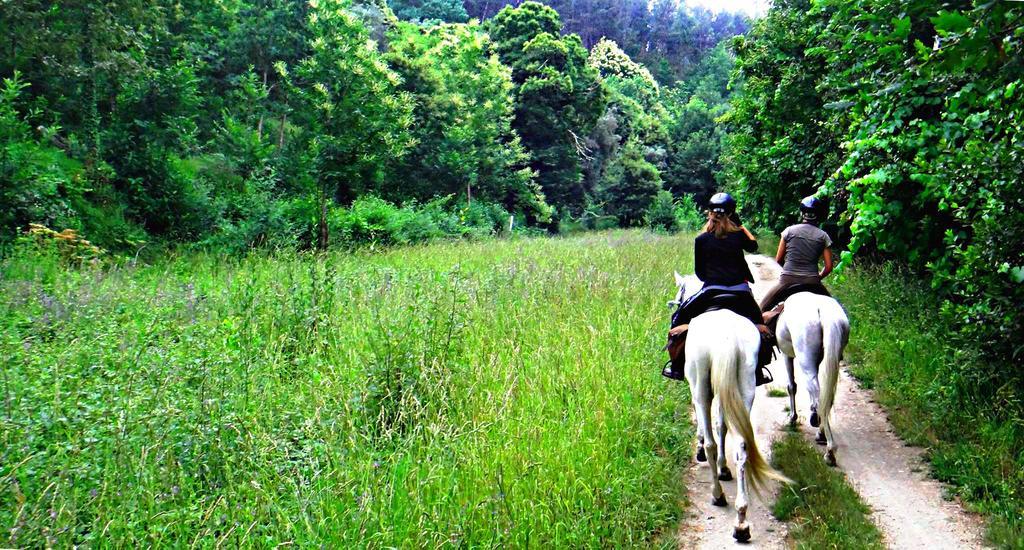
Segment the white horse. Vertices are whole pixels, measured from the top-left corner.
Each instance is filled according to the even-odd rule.
[[[713,505],[726,506],[726,500],[720,481],[732,479],[725,460],[725,425],[737,432],[742,439],[735,457],[737,471],[736,520],[733,537],[740,542],[750,541],[750,527],[746,520],[748,505],[747,480],[753,493],[760,493],[769,479],[789,481],[769,465],[758,449],[749,413],[755,394],[755,372],[760,342],[759,332],[749,320],[728,310],[718,310],[701,314],[690,322],[685,347],[685,375],[690,387],[697,423],[699,444],[711,468]],[[695,276],[683,277],[676,273],[675,278],[679,289],[675,301],[680,304],[697,292],[702,284]],[[720,458],[711,426],[711,404],[716,396],[716,423],[722,454]]]
[[[776,332],[779,348],[783,354],[789,380],[788,392],[790,401],[790,424],[795,426],[797,422],[796,403],[795,397],[797,388],[794,375],[794,362],[799,365],[807,381],[811,409],[810,424],[814,427],[820,427],[817,436],[818,444],[828,444],[824,456],[826,463],[833,467],[836,463],[834,439],[830,419],[839,376],[839,363],[849,337],[849,320],[841,305],[833,298],[807,292],[800,292],[789,297],[779,318]]]

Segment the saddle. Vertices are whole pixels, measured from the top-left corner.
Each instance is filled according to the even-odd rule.
[[[783,312],[785,300],[798,293],[804,292],[808,292],[819,295],[831,297],[831,295],[825,287],[821,283],[815,284],[799,284],[788,287],[778,292],[770,304],[765,304],[765,311],[764,322],[774,334],[779,316]]]
[[[726,310],[731,311],[745,318],[750,318],[755,312],[750,311],[750,298],[748,292],[716,291],[714,295],[706,296],[707,304],[703,309],[702,313],[719,310]],[[669,353],[669,359],[663,367],[662,372],[663,376],[676,380],[684,380],[685,353],[684,355],[687,332],[677,336],[670,336],[664,348]],[[773,378],[767,366],[774,358],[775,339],[773,334],[769,335],[761,335],[761,342],[756,372],[756,385],[758,386],[771,382]],[[678,317],[684,306],[680,307],[673,316],[671,326],[678,326]]]
[[[747,302],[742,299],[746,293],[743,294],[735,292],[723,292],[710,297],[708,307],[703,311],[706,312],[721,310],[726,310],[730,311],[747,318],[748,314],[744,312],[743,304]]]
[[[771,303],[765,305],[765,311],[770,310],[775,308],[778,304],[782,303],[791,296],[798,293],[805,292],[831,297],[830,293],[822,283],[805,283],[803,284],[798,284],[787,287],[779,291],[774,297]]]

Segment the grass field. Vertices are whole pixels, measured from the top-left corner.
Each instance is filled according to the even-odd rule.
[[[0,278],[3,374],[0,431],[0,546],[252,544],[403,546],[642,546],[675,525],[684,498],[676,475],[689,454],[691,433],[685,385],[658,376],[673,270],[690,268],[691,237],[627,232],[586,235],[569,239],[528,239],[438,244],[377,253],[252,256],[242,259],[195,255],[170,258],[148,266],[65,271],[52,258],[21,254],[5,260]]]

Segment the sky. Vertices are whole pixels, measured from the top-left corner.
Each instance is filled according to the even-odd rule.
[[[692,6],[702,6],[716,12],[721,11],[743,12],[753,16],[759,16],[764,14],[770,5],[770,0],[685,0],[685,4]]]

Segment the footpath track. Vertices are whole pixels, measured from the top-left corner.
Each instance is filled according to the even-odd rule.
[[[895,435],[884,411],[875,402],[871,392],[860,387],[844,368],[841,376],[833,413],[833,424],[836,436],[838,467],[872,510],[871,518],[882,532],[886,546],[895,549],[950,549],[983,548],[981,519],[967,512],[956,502],[943,499],[943,484],[927,477],[921,449],[909,447]],[[776,483],[764,502],[754,499],[748,512],[753,538],[749,543],[741,544],[732,540],[732,523],[735,518],[734,502],[736,490],[734,481],[722,482],[729,505],[721,508],[711,505],[710,476],[706,463],[693,463],[683,475],[691,507],[685,513],[677,534],[678,547],[688,549],[756,548],[770,549],[789,548],[795,545],[787,525],[772,516],[769,507],[780,488]],[[787,376],[782,361],[778,360],[770,367],[776,382],[758,388],[752,412],[759,447],[768,457],[773,439],[782,434],[788,419],[788,399],[767,397],[771,387],[785,391]],[[759,299],[777,281],[781,268],[774,260],[762,255],[751,255],[746,258],[757,281],[752,288]],[[809,409],[805,383],[799,372],[797,405],[800,416],[799,429],[812,445],[815,431],[806,421]],[[727,435],[727,454],[732,471],[736,439]]]

